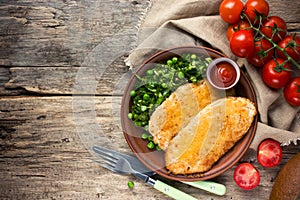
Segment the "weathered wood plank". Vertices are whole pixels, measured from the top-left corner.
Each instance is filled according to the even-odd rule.
[[[93,135],[93,131],[97,131],[97,127],[101,128],[102,132],[112,147],[124,152],[130,152],[129,148],[125,141],[117,121],[121,97],[74,96],[76,97],[40,97],[4,98],[0,99],[0,173],[0,199],[7,199],[119,199],[120,195],[124,199],[168,199],[162,194],[136,179],[129,176],[120,176],[103,169],[92,162],[93,157],[84,147],[81,133],[78,135],[82,129]],[[284,148],[283,160],[281,166],[270,169],[265,169],[256,162],[254,164],[261,173],[261,180],[260,187],[252,191],[244,191],[238,188],[233,180],[233,169],[214,179],[215,181],[223,183],[227,186],[227,194],[222,198],[185,185],[158,177],[169,184],[181,189],[200,199],[250,199],[254,196],[258,199],[266,199],[280,168],[290,158],[300,150],[298,146],[292,145]],[[127,188],[128,180],[133,180],[136,185],[132,191]],[[94,138],[91,143],[98,142]]]
[[[3,67],[0,76],[0,86],[3,85],[3,89],[0,89],[0,94],[8,94],[9,91],[13,95],[20,93],[25,93],[30,94],[34,93],[39,94],[61,94],[65,95],[80,94],[105,95],[122,95],[125,87],[132,72],[125,66],[123,61],[124,57],[120,57],[105,68],[97,67],[81,67],[77,68],[71,67],[16,67],[8,69]]]
[[[0,65],[11,66],[80,66],[88,54],[98,45],[105,40],[109,40],[113,45],[119,45],[116,49],[120,48],[129,51],[133,46],[135,41],[136,29],[139,19],[140,14],[147,5],[147,1],[136,2],[120,0],[114,1],[69,1],[55,2],[41,1],[37,4],[26,1],[19,1],[15,4],[10,1],[1,1],[0,5]]]

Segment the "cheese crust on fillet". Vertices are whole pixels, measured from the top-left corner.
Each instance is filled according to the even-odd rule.
[[[254,103],[249,100],[249,99],[241,97],[228,97],[226,98],[218,99],[205,107],[196,115],[190,120],[189,124],[182,129],[180,131],[171,141],[167,149],[165,154],[166,168],[174,174],[188,174],[205,172],[211,168],[215,162],[216,162],[242,138],[248,130],[252,123],[257,112]]]
[[[153,141],[158,144],[160,148],[164,150],[167,148],[170,141],[179,131],[189,123],[191,118],[207,105],[210,104],[216,95],[212,93],[214,92],[204,80],[203,80],[196,84],[191,83],[185,84],[176,89],[160,106],[155,109],[150,118],[149,123],[149,131],[153,137]]]

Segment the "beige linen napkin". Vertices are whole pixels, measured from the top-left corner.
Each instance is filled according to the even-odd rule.
[[[231,53],[226,35],[227,24],[221,20],[218,10],[221,0],[152,0],[144,17],[141,21],[137,41],[137,47],[133,50],[125,61],[133,70],[143,61],[158,50],[184,45],[202,45],[211,47],[222,52],[229,57],[237,61],[240,66],[244,66],[252,82],[256,92],[258,104],[259,118],[259,123],[257,128],[256,135],[251,145],[252,150],[256,150],[259,143],[266,138],[273,138],[279,141],[284,145],[289,145],[292,141],[295,145],[300,138],[300,115],[299,107],[293,107],[286,103],[281,91],[272,90],[265,86],[260,76],[259,71],[248,63],[245,59],[237,58]]]

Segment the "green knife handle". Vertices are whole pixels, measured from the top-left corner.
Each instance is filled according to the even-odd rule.
[[[185,193],[179,190],[164,183],[158,180],[157,179],[153,187],[163,193],[177,200],[196,200],[196,198],[192,197],[192,196]]]
[[[209,192],[222,196],[223,195],[226,193],[226,188],[223,184],[215,183],[217,182],[207,181],[198,181],[194,182],[182,182],[184,183],[200,189],[202,189]]]

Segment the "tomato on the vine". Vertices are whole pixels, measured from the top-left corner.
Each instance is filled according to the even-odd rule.
[[[266,139],[259,144],[257,154],[258,162],[263,166],[268,168],[276,166],[280,164],[282,157],[282,149],[279,142],[273,139]]]
[[[263,20],[263,23],[260,29],[263,34],[270,38],[276,43],[285,37],[285,36],[287,32],[287,26],[284,20],[278,16],[271,16]]]
[[[263,81],[265,84],[274,89],[278,89],[281,88],[286,85],[286,84],[289,80],[292,74],[290,65],[284,60],[280,58],[276,58],[269,61],[264,65],[261,72]]]
[[[239,57],[245,58],[246,57],[252,54],[252,53],[254,49],[254,38],[250,30],[240,30],[236,32],[235,32],[230,39],[230,47],[233,54]]]
[[[239,21],[240,17],[240,15],[244,7],[243,3],[239,0],[223,0],[221,4],[220,3],[219,11],[221,18],[226,22],[231,24],[236,23]]]
[[[290,105],[295,106],[300,106],[300,77],[298,76],[293,78],[288,82],[284,88],[284,96],[286,100]]]
[[[248,30],[252,32],[254,35],[254,33],[253,29],[250,28],[250,24],[245,20],[241,20],[237,23],[229,25],[229,28],[228,26],[226,34],[229,41],[230,39],[233,34],[234,33],[240,30]]]
[[[269,12],[269,5],[267,1],[263,0],[248,0],[245,5],[244,8],[244,12],[252,24],[256,24],[259,22],[257,17],[257,13],[260,15],[265,17],[268,16]]]
[[[271,59],[274,54],[274,51],[273,46],[270,42],[265,39],[262,39],[255,42],[255,47],[253,52],[247,59],[251,64],[257,67],[261,67]]]
[[[300,37],[299,37],[295,35],[288,35],[282,40],[278,43],[278,46],[281,48],[285,49],[286,53],[296,61],[296,62],[300,60]],[[287,59],[287,58],[284,54],[284,53],[277,49],[276,51],[279,57],[284,58],[282,59]]]

